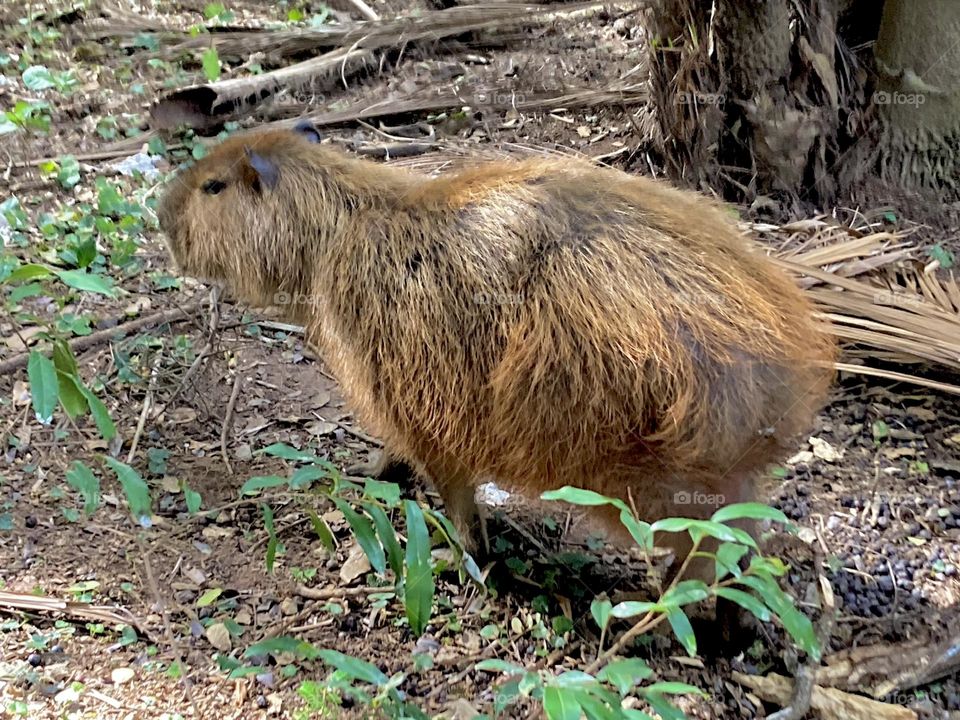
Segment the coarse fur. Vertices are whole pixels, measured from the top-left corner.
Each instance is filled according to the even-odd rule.
[[[175,259],[184,273],[224,284],[240,299],[256,306],[278,306],[291,321],[302,323],[363,423],[382,438],[391,456],[408,462],[433,480],[452,519],[469,539],[476,517],[474,486],[491,477],[507,489],[533,494],[571,484],[627,500],[646,521],[668,516],[708,517],[720,504],[750,500],[754,475],[783,454],[782,441],[805,429],[823,402],[832,376],[833,344],[814,319],[811,305],[791,279],[746,242],[722,208],[700,195],[648,179],[567,159],[494,163],[433,179],[352,157],[315,142],[318,136],[290,131],[269,131],[232,137],[170,183],[158,213]],[[622,527],[608,514],[610,535],[622,539]]]

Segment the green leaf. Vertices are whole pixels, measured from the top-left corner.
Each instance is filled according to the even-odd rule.
[[[702,601],[710,596],[710,591],[708,587],[704,582],[697,580],[686,580],[680,582],[672,588],[661,598],[659,603],[661,606],[674,608]]]
[[[35,65],[29,67],[23,71],[22,80],[25,86],[32,91],[39,91],[52,88],[56,85],[50,71],[44,66]]]
[[[636,601],[625,601],[614,606],[611,611],[612,616],[619,619],[625,619],[645,614],[652,611],[661,610],[661,606],[655,603]]]
[[[46,424],[50,422],[59,397],[59,384],[56,369],[52,361],[36,350],[30,352],[28,363],[28,375],[32,404],[36,416],[41,423]]]
[[[721,587],[715,589],[714,592],[717,596],[727,599],[736,603],[747,610],[762,622],[768,622],[771,618],[770,612],[766,606],[754,596],[734,588]]]
[[[301,451],[283,443],[274,443],[255,452],[255,455],[264,454],[291,461],[304,462],[316,462],[320,460],[315,454],[305,451]]]
[[[105,462],[116,474],[122,488],[132,515],[139,520],[143,518],[149,518],[151,514],[151,501],[149,488],[141,476],[130,466],[111,457],[106,457]]]
[[[195,605],[199,608],[207,607],[217,600],[223,592],[223,588],[212,588],[205,591],[198,599]]]
[[[819,661],[821,652],[813,626],[809,619],[795,607],[791,599],[771,577],[767,576],[746,574],[737,581],[751,588],[760,598],[776,615],[785,629],[799,648],[806,652],[815,660]]]
[[[605,702],[594,693],[585,689],[579,689],[574,691],[576,699],[582,711],[588,720],[622,720],[623,716],[621,712],[620,703],[617,698],[613,698],[613,702]]]
[[[354,679],[377,686],[385,685],[390,679],[375,666],[361,659],[352,657],[336,651],[323,649],[317,651],[317,656],[325,663]]]
[[[248,647],[243,654],[243,658],[261,657],[259,656],[288,654],[302,659],[311,660],[320,657],[321,652],[310,643],[290,636],[278,636],[258,642]]]
[[[69,417],[74,419],[84,414],[88,408],[87,401],[78,388],[76,382],[78,371],[76,362],[67,344],[61,340],[57,340],[54,345],[52,355],[54,365],[58,373],[59,391],[59,399]]]
[[[344,516],[351,528],[359,544],[367,556],[374,570],[381,575],[386,572],[386,560],[384,551],[378,540],[370,523],[366,518],[359,514],[346,502],[340,498],[332,498],[334,503]]]
[[[391,508],[399,505],[401,497],[401,491],[399,486],[394,483],[384,482],[371,478],[364,480],[364,493],[367,497],[381,501]]]
[[[431,617],[435,586],[431,565],[431,547],[430,538],[421,508],[413,500],[405,500],[407,528],[406,567],[404,586],[404,601],[407,617],[414,635],[421,636]]]
[[[495,673],[501,673],[509,675],[520,675],[526,672],[524,668],[518,665],[499,659],[489,659],[478,662],[474,669],[486,672]]]
[[[581,709],[573,690],[559,687],[550,686],[544,689],[543,706],[546,718],[550,720],[581,720]]]
[[[268,476],[255,476],[248,479],[241,488],[240,495],[257,495],[261,490],[287,484],[287,479],[276,475],[270,475]]]
[[[788,567],[780,558],[754,555],[750,559],[749,568],[750,572],[777,577],[782,577],[786,575]]]
[[[781,523],[787,523],[788,519],[782,511],[760,503],[739,503],[729,505],[718,510],[711,518],[711,522],[723,523],[738,519],[745,518],[761,520],[769,520]]]
[[[612,504],[618,507],[627,507],[622,501],[607,497],[593,491],[569,486],[565,486],[559,489],[545,492],[541,494],[541,499],[549,501],[562,501],[581,506],[598,506]]]
[[[690,657],[696,656],[697,644],[695,634],[688,618],[681,609],[677,608],[667,612],[667,618],[677,638]]]
[[[332,553],[336,546],[334,536],[327,523],[313,511],[308,509],[307,512],[314,530],[321,543],[327,551]]]
[[[649,693],[678,695],[685,694],[690,694],[702,697],[706,697],[706,693],[695,686],[686,683],[678,682],[657,682],[645,687],[644,690]]]
[[[313,465],[300,467],[296,469],[290,479],[289,484],[291,490],[299,490],[309,487],[314,481],[322,479],[328,479],[330,475],[329,471],[324,467]]]
[[[222,3],[216,2],[207,4],[204,9],[204,15],[205,19],[210,20],[215,18],[226,12],[225,6]]]
[[[203,72],[208,82],[215,82],[220,78],[221,70],[221,66],[218,53],[215,47],[210,47],[202,54],[202,64]]]
[[[741,574],[739,563],[742,558],[750,549],[742,545],[734,543],[722,543],[715,554],[715,559],[716,579],[718,582],[728,575],[731,574],[738,578]]]
[[[628,508],[621,508],[619,518],[621,522],[627,529],[638,546],[646,550],[650,550],[654,547],[653,540],[653,534],[651,525],[646,522],[638,520]]]
[[[88,388],[76,378],[68,376],[86,400],[94,420],[97,426],[102,438],[108,441],[112,439],[116,436],[116,427],[105,406],[101,400]]]
[[[874,441],[879,442],[883,440],[889,436],[889,426],[882,420],[875,420],[872,424],[872,432]]]
[[[60,166],[57,177],[59,183],[66,189],[71,189],[79,183],[81,178],[80,173],[80,167],[76,158],[70,154],[61,158]]]
[[[396,535],[395,529],[384,511],[377,505],[370,503],[365,506],[366,512],[370,515],[381,543],[385,549],[389,566],[398,578],[402,577],[403,571],[404,554]]]
[[[598,674],[597,679],[608,683],[616,688],[621,696],[625,696],[643,681],[652,676],[653,670],[641,659],[635,658],[614,661],[605,666]]]
[[[55,270],[54,272],[60,280],[70,287],[80,290],[97,293],[110,297],[115,297],[115,291],[113,287],[113,282],[111,278],[90,273],[83,270]]]
[[[261,508],[264,520],[264,527],[268,535],[268,540],[265,552],[265,564],[268,572],[272,572],[274,567],[278,543],[274,522],[274,517],[272,508],[265,503],[261,503]]]
[[[951,252],[941,244],[937,244],[930,248],[929,248],[927,252],[931,259],[938,262],[942,268],[946,270],[952,268],[955,262],[955,258]]]
[[[595,599],[591,602],[590,611],[593,618],[601,631],[606,629],[608,625],[611,616],[612,604],[609,600],[605,599]]]
[[[183,491],[186,505],[188,513],[195,514],[200,510],[202,503],[201,495],[188,487],[184,486]]]
[[[737,534],[737,529],[728,527],[717,522],[679,518],[666,518],[652,524],[651,528],[653,532],[669,532],[673,533],[687,531],[695,541],[707,536],[711,536],[726,542],[735,542],[742,541],[742,536],[750,537],[742,531]],[[749,544],[755,547],[755,542],[751,540]]]
[[[97,510],[100,504],[100,481],[86,465],[79,461],[74,461],[66,474],[66,480],[70,486],[79,492],[84,501],[84,511],[89,517]]]
[[[53,273],[51,269],[44,265],[38,264],[26,264],[19,267],[10,274],[4,282],[15,284],[37,279],[53,277]]]

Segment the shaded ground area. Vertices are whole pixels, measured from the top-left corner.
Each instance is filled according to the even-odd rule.
[[[406,673],[400,689],[425,710],[468,719],[473,711],[490,713],[497,676],[473,668],[480,659],[503,659],[530,667],[582,668],[598,655],[599,637],[586,609],[593,593],[620,591],[617,583],[565,562],[545,571],[538,543],[551,536],[551,526],[537,529],[532,538],[507,531],[487,594],[449,570],[439,574],[436,611],[424,638],[413,637],[394,593],[370,572],[342,513],[319,498],[277,487],[253,498],[239,495],[247,479],[287,473],[286,463],[256,451],[278,442],[309,450],[344,470],[371,458],[378,445],[355,424],[332,380],[291,329],[244,309],[221,303],[217,334],[210,334],[202,287],[175,279],[149,210],[136,217],[121,209],[116,222],[135,217],[128,261],[121,264],[122,239],[98,250],[115,261],[104,269],[123,290],[115,299],[46,284],[27,294],[4,288],[0,362],[37,343],[36,328],[63,318],[68,333],[108,328],[167,308],[190,307],[185,318],[78,352],[79,373],[99,391],[118,428],[120,441],[103,442],[89,418],[43,426],[33,418],[23,366],[0,378],[0,589],[124,607],[143,629],[138,639],[102,623],[31,613],[5,613],[0,631],[0,714],[5,717],[304,717],[303,681],[324,679],[327,667],[286,658],[257,675],[230,680],[215,655],[239,657],[253,642],[286,634],[371,661],[387,674]],[[829,639],[832,651],[917,641],[933,643],[956,631],[960,553],[960,407],[954,398],[905,386],[883,387],[846,380],[794,458],[768,478],[766,496],[802,528],[798,538],[775,538],[792,567],[786,583],[805,609],[822,560],[841,612]],[[3,152],[13,161],[83,154],[138,127],[146,104],[161,88],[199,78],[197,66],[154,62],[119,43],[87,44],[71,39],[69,25],[18,24],[26,9],[11,6],[5,32],[0,99],[6,108],[24,97],[47,97],[51,132],[5,134]],[[636,17],[612,12],[505,35],[501,46],[414,48],[391,60],[390,73],[369,72],[329,91],[329,102],[376,96],[400,84],[440,83],[463,74],[520,94],[611,81],[639,63],[641,50]],[[467,145],[578,150],[638,173],[651,170],[637,133],[643,115],[614,104],[580,112],[478,114],[465,123],[434,123],[451,140]],[[789,674],[781,630],[766,625],[740,654],[689,660],[669,635],[648,636],[635,649],[663,680],[683,680],[705,690],[706,698],[680,702],[691,718],[755,718],[771,711],[731,676],[732,672]],[[89,160],[75,187],[31,168],[9,167],[0,202],[16,196],[25,218],[24,242],[8,241],[4,252],[26,264],[73,247],[71,207],[104,201],[96,177],[106,177],[135,205],[154,196],[157,181],[118,177],[105,161]],[[132,525],[117,482],[104,472],[102,506],[89,518],[65,477],[76,460],[98,468],[105,452],[126,460],[135,440],[137,450],[129,460],[150,484],[156,515],[149,529]],[[960,688],[953,677],[887,699],[929,718],[960,710]],[[23,88],[17,63],[75,71],[77,86],[67,94]],[[286,20],[288,8],[231,3],[238,20]],[[184,26],[202,21],[203,7],[156,6],[159,16]],[[272,506],[279,547],[273,572],[267,571],[268,537],[261,503]],[[317,541],[307,509],[312,507],[336,535],[333,552]],[[376,140],[379,135],[367,126],[336,131],[343,140]],[[201,494],[204,513],[188,513],[184,486]],[[539,710],[522,702],[507,710],[506,717],[538,717]],[[329,717],[369,717],[369,708],[349,707]],[[410,7],[376,6],[384,17]],[[211,624],[228,628],[227,638],[209,632]],[[407,492],[424,499],[424,488],[411,486]]]

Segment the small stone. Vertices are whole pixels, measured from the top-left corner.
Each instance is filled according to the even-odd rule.
[[[282,600],[280,607],[281,613],[285,616],[290,616],[295,615],[298,611],[298,606],[295,599],[289,597]]]

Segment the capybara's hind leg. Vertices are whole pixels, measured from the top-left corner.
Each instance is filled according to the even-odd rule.
[[[428,463],[425,467],[425,472],[444,504],[444,514],[457,531],[464,548],[468,553],[475,554],[481,549],[480,540],[486,540],[485,527],[475,497],[475,491],[471,476],[462,469],[458,469],[458,464],[454,462],[448,463]]]

